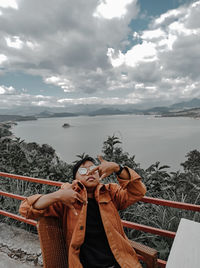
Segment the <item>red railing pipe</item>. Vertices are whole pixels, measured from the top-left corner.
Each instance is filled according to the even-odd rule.
[[[128,228],[140,230],[146,232],[148,232],[154,234],[163,236],[168,237],[174,238],[175,234],[175,233],[170,231],[164,230],[161,229],[148,226],[135,223],[123,220],[122,219],[122,223],[124,227],[128,227]],[[1,191],[0,190],[0,195],[8,197],[13,198],[20,200],[24,200],[26,197],[14,194]]]
[[[15,194],[10,193],[6,192],[0,191],[0,195],[3,196],[9,197],[12,198],[23,201],[26,197]]]
[[[6,216],[14,219],[20,221],[27,223],[31,225],[36,226],[37,224],[37,222],[33,220],[27,219],[23,217],[9,212],[2,210],[0,210],[0,214],[4,216]]]
[[[199,211],[200,213],[200,205],[191,204],[187,203],[166,200],[155,198],[144,196],[141,200],[142,202],[165,206],[171,207],[188,210],[195,211]],[[10,173],[0,172],[0,176],[3,177],[7,177],[9,178],[23,180],[38,183],[50,185],[59,187],[65,182],[61,182],[43,179],[34,178],[26,176],[11,174]]]
[[[136,223],[123,220],[122,219],[122,223],[124,227],[128,227],[129,228],[138,230],[151,233],[154,234],[167,237],[174,238],[176,234],[175,232],[165,230],[153,227],[151,227],[146,225],[138,224]]]
[[[54,181],[45,179],[32,178],[32,177],[25,176],[12,174],[8,173],[0,172],[0,176],[2,177],[6,177],[9,178],[22,180],[32,182],[43,184],[52,185],[52,186],[56,186],[60,187],[63,183],[63,182]]]
[[[174,201],[165,200],[151,197],[144,196],[140,201],[147,203],[150,203],[158,205],[166,206],[176,208],[183,209],[187,210],[198,211],[200,212],[200,205],[198,205],[186,203]]]

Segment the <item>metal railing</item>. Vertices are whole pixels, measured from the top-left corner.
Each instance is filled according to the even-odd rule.
[[[176,208],[193,211],[197,211],[200,212],[200,205],[191,204],[187,203],[172,201],[155,198],[149,197],[143,197],[140,201],[147,203]],[[176,234],[175,232],[170,231],[157,228],[128,221],[122,220],[122,223],[124,227],[126,227],[154,234],[171,238],[174,238]],[[2,172],[0,172],[0,177],[11,178],[11,179],[22,180],[37,183],[60,187],[64,182],[53,181],[44,179],[33,178],[31,177],[18,175]],[[37,222],[33,220],[27,219],[23,217],[4,210],[0,210],[0,214],[4,216],[12,218],[16,220],[24,222],[31,225],[36,226]],[[0,191],[0,195],[12,198],[23,201],[26,197],[15,194],[2,191]],[[166,261],[159,259],[158,258],[158,263],[159,267],[164,268],[165,268],[166,264]]]

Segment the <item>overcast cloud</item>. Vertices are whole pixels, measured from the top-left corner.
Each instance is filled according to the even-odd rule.
[[[141,17],[140,8],[138,0],[117,0],[118,4],[112,0],[103,1],[87,0],[87,5],[85,0],[41,0],[30,0],[6,1],[0,0],[0,106],[5,107],[10,107],[14,105],[61,106],[71,103],[93,103],[117,104],[155,102],[162,103],[166,102],[172,103],[177,101],[200,97],[200,1],[195,1],[178,7],[152,19],[145,31],[135,31],[130,26],[131,20]],[[55,86],[55,92],[54,97],[49,93],[38,95],[26,88],[15,89],[15,84],[3,85],[1,79],[8,73],[22,73],[42,77],[44,84]]]

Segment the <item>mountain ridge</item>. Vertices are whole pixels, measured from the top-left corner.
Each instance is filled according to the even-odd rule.
[[[145,109],[141,109],[135,108],[135,106],[130,104],[126,105],[78,105],[76,110],[74,105],[70,112],[70,107],[66,108],[62,107],[53,108],[49,107],[36,107],[32,110],[26,106],[23,111],[23,107],[18,108],[19,115],[15,109],[10,109],[8,114],[5,114],[6,110],[0,109],[0,122],[7,121],[13,121],[36,120],[39,118],[64,117],[71,117],[83,115],[89,116],[112,115],[137,114],[135,115],[151,115],[167,117],[168,116],[172,117],[173,116],[190,116],[199,117],[199,113],[196,109],[200,109],[200,99],[194,98],[193,99],[173,104],[169,106],[157,106]],[[1,114],[1,111],[4,111],[4,114]]]

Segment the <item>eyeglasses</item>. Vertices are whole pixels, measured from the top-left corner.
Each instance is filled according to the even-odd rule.
[[[89,171],[91,171],[95,168],[97,167],[94,165],[91,166],[87,168],[84,167],[80,167],[78,170],[78,171],[80,175],[86,175],[89,169]]]

